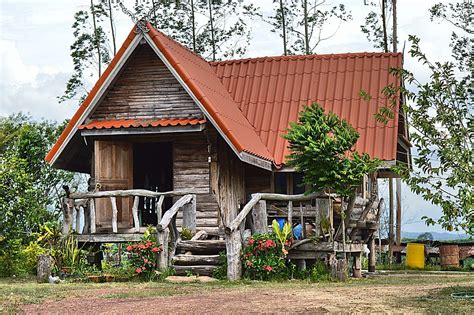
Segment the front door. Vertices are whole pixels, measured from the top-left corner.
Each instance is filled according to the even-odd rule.
[[[173,190],[172,152],[172,144],[168,142],[149,142],[147,143],[136,143],[133,148],[134,152],[134,162],[133,173],[134,181],[133,186],[137,189],[144,189],[162,192]],[[157,225],[157,218],[155,198],[140,198],[139,208],[140,212],[141,226]],[[166,198],[163,207],[163,212],[171,206],[172,198]]]
[[[95,180],[100,186],[100,191],[121,190],[131,189],[133,184],[133,147],[132,143],[112,141],[95,141],[94,147],[95,153]],[[98,232],[104,232],[111,231],[112,227],[112,208],[110,198],[101,198],[96,200],[96,224]],[[116,197],[118,213],[117,218],[117,225],[119,229],[127,229],[132,227],[132,215],[131,210],[132,198],[128,197]]]

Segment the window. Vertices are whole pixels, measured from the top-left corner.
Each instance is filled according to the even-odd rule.
[[[274,176],[274,187],[275,193],[283,194],[287,194],[287,173],[279,172],[281,173],[275,173]]]
[[[303,183],[303,173],[275,172],[274,175],[274,192],[281,194],[303,194],[305,191],[305,187]]]
[[[303,174],[301,173],[293,173],[293,194],[302,194],[306,191],[305,186],[303,180]]]

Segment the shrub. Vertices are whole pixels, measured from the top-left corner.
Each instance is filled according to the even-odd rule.
[[[219,261],[218,265],[213,271],[212,276],[217,279],[224,280],[227,278],[227,259],[225,251],[221,251],[220,253],[219,251]]]
[[[244,276],[251,279],[258,280],[268,280],[280,278],[287,278],[289,274],[285,259],[285,256],[280,243],[275,234],[254,234],[248,241],[242,252],[242,259],[244,270]]]
[[[158,258],[158,254],[163,248],[155,242],[148,240],[144,240],[138,243],[128,245],[126,249],[129,254],[130,254],[129,259],[130,263],[135,269],[135,273],[147,279],[153,278],[156,273],[155,272],[157,268]]]

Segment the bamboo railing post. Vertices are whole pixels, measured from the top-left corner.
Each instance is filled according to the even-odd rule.
[[[288,201],[288,215],[287,219],[288,223],[292,226],[293,222],[292,220],[293,218],[293,203],[292,201]]]
[[[160,195],[156,203],[156,204],[157,222],[159,223],[161,221],[162,217],[162,208],[165,196],[164,195]]]
[[[300,215],[300,221],[302,229],[302,239],[305,239],[306,237],[306,232],[304,218],[303,207],[301,201],[299,205]]]
[[[183,211],[183,228],[187,228],[188,229],[194,234],[196,231],[196,195],[192,195],[192,198],[190,202],[186,204],[182,207]]]
[[[136,196],[135,195],[132,209],[132,213],[134,222],[134,230],[137,234],[139,232],[140,228],[140,224],[138,215],[139,197],[140,196]]]
[[[71,231],[72,223],[72,209],[70,205],[70,199],[66,197],[65,197],[63,198],[62,199],[62,205],[63,221],[62,232],[65,236],[66,235]]]
[[[90,207],[89,205],[90,211],[90,232],[91,234],[95,234],[96,232],[96,219],[95,204],[95,200],[96,199],[92,198],[90,200]]]
[[[226,238],[226,245],[227,267],[227,276],[228,280],[232,281],[239,280],[242,275],[242,266],[241,262],[240,253],[242,248],[241,237],[240,231],[238,229],[231,232]]]
[[[83,211],[84,217],[83,215],[84,220],[84,224],[82,232],[82,234],[86,234],[90,233],[90,205],[88,200],[83,207]]]
[[[112,227],[113,233],[117,233],[118,232],[117,223],[117,217],[118,211],[116,201],[116,197],[111,196],[110,199],[112,206]]]
[[[320,238],[321,234],[321,215],[319,199],[315,199],[315,236],[318,240]]]
[[[252,228],[252,234],[258,234],[267,233],[268,231],[268,222],[266,205],[266,201],[265,200],[261,200],[253,207],[252,212],[252,217],[253,221]]]
[[[168,256],[169,250],[168,246],[169,234],[169,229],[167,228],[161,231],[157,231],[157,243],[161,245],[162,249],[159,253],[158,256],[158,265],[159,269],[164,270],[168,268]]]
[[[74,207],[76,211],[75,214],[75,229],[76,233],[81,234],[80,227],[80,211],[81,207],[79,206],[75,206],[77,207]]]
[[[168,265],[174,256],[176,251],[177,245],[179,241],[180,237],[179,230],[178,232],[176,221],[176,213],[171,220],[169,226],[169,236],[170,245],[168,249]]]

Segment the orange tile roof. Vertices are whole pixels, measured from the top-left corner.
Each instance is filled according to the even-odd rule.
[[[154,120],[146,119],[148,120],[140,119],[122,119],[120,120],[105,120],[93,121],[79,126],[78,130],[107,129],[130,128],[135,128],[158,127],[175,126],[196,125],[205,124],[207,120],[203,119],[160,119]]]
[[[355,149],[383,160],[396,160],[398,115],[386,125],[376,122],[374,115],[379,107],[387,102],[381,93],[382,88],[389,84],[399,85],[399,81],[388,72],[391,67],[401,67],[401,54],[367,53],[257,58],[209,63],[180,44],[158,31],[148,23],[149,35],[156,47],[184,84],[188,87],[207,113],[209,120],[223,132],[238,152],[246,152],[273,162],[278,166],[282,166],[288,153],[287,143],[281,136],[286,130],[290,121],[296,121],[299,112],[304,105],[316,101],[322,105],[326,111],[331,111],[350,122],[361,134]],[[87,97],[48,154],[45,159],[50,162],[57,156],[61,147],[77,125],[80,119],[85,120],[84,114],[100,89],[137,35],[133,29],[116,55]],[[86,124],[79,128],[111,128],[133,126],[137,122],[121,121]],[[359,97],[359,90],[366,90],[373,98],[369,103]]]
[[[401,53],[349,53],[347,54],[337,54],[279,57],[272,57],[216,62],[212,64],[216,73],[245,116],[255,128],[261,139],[273,156],[275,164],[282,165],[289,152],[286,140],[282,138],[291,121],[297,121],[298,114],[304,106],[316,101],[328,112],[332,112],[345,119],[361,133],[355,150],[383,160],[396,160],[398,115],[386,125],[376,121],[374,115],[383,104],[387,104],[387,100],[381,93],[382,89],[389,84],[399,86],[399,80],[389,73],[389,68],[401,68]],[[367,91],[373,98],[369,103],[358,96],[361,90]]]

